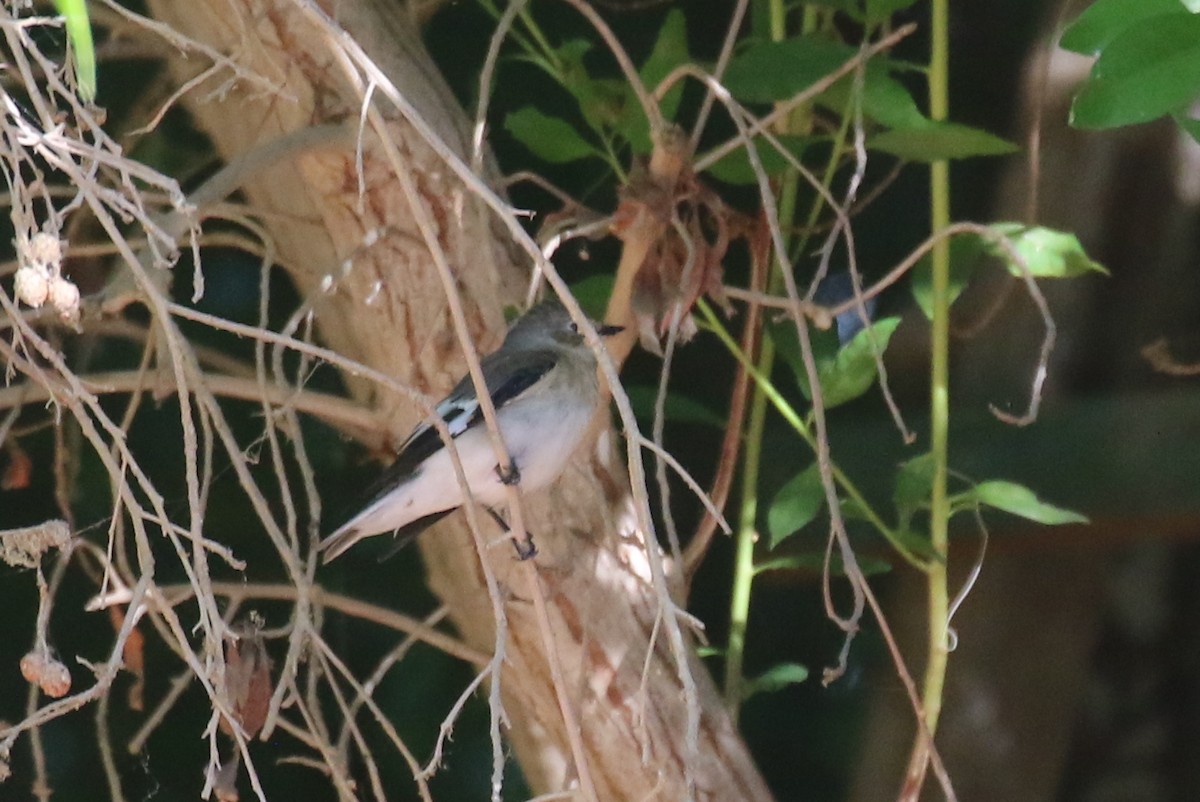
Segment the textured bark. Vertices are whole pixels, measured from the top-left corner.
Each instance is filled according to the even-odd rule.
[[[689,762],[684,739],[686,712],[677,670],[660,632],[642,692],[642,675],[659,605],[650,586],[640,534],[632,530],[623,468],[613,462],[612,436],[601,435],[599,446],[579,455],[555,487],[526,498],[527,525],[538,536],[537,572],[550,604],[554,635],[600,800],[686,799],[688,774],[700,800],[768,799],[768,792],[699,662],[692,660],[703,711],[699,755]],[[364,149],[365,192],[360,203],[353,137],[292,155],[252,174],[242,188],[275,240],[280,260],[315,307],[324,340],[337,350],[435,395],[446,390],[464,369],[439,279],[380,146],[368,133]],[[208,95],[224,78],[219,76],[186,96],[190,109],[226,161],[311,125],[345,121],[354,130],[360,102],[327,41],[294,3],[244,0],[205,3],[150,0],[155,15],[185,35],[227,54],[239,64],[281,85],[274,96],[241,81],[223,94]],[[391,109],[392,136],[410,165],[456,278],[478,346],[484,352],[496,346],[503,328],[501,303],[518,303],[525,275],[494,223],[411,129]],[[489,558],[507,598],[509,637],[502,688],[513,747],[531,786],[540,793],[565,789],[575,774],[522,567],[503,544]],[[466,122],[407,21],[392,4],[338,3],[324,6],[386,72],[455,151],[464,152]],[[477,555],[461,516],[453,516],[421,541],[431,587],[447,604],[464,639],[484,652],[493,649],[494,623]],[[421,414],[412,404],[363,383],[352,384],[355,394],[378,409],[393,431],[403,433]],[[172,65],[182,83],[208,66],[195,56]],[[331,291],[321,290],[327,276],[334,281]]]

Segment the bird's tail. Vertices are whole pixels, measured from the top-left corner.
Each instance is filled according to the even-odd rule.
[[[327,564],[335,559],[356,543],[362,536],[357,527],[344,526],[323,540],[319,545],[318,550],[323,552],[322,563]]]
[[[394,541],[378,558],[379,563],[389,559],[411,543],[426,529],[456,510],[457,508],[447,510],[434,513],[415,520],[398,529],[393,533]]]
[[[436,512],[417,519],[393,531],[394,541],[379,558],[380,562],[390,558],[410,543],[427,528],[453,512],[458,508]],[[335,559],[364,537],[357,526],[352,526],[348,523],[322,541],[318,548],[323,554],[322,563],[326,564]]]

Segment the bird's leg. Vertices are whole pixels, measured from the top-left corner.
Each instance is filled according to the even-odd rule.
[[[537,553],[537,549],[534,543],[532,533],[526,531],[526,540],[522,542],[514,539],[513,541],[519,560],[524,561],[533,558]],[[501,516],[491,507],[485,507],[485,509],[492,518],[505,533],[511,533],[511,529]]]
[[[491,507],[484,507],[484,508],[501,529],[506,533],[510,533],[510,528],[501,516]]]
[[[512,460],[507,470],[498,464],[495,469],[498,477],[501,483],[507,486],[514,486],[520,484],[520,472],[516,461]]]

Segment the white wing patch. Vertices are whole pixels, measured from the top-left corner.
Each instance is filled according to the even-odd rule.
[[[444,399],[435,407],[434,414],[442,419],[446,424],[451,437],[456,438],[467,429],[479,406],[477,398],[471,397],[452,397]],[[420,437],[433,428],[430,423],[425,422],[418,425],[400,447],[401,452]]]
[[[436,412],[446,423],[451,436],[456,437],[465,431],[479,407],[478,399],[472,398],[447,399],[437,406]]]

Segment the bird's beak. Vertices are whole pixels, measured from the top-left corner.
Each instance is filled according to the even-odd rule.
[[[623,326],[620,326],[603,324],[596,327],[596,330],[599,336],[604,337],[612,336],[625,330]]]

